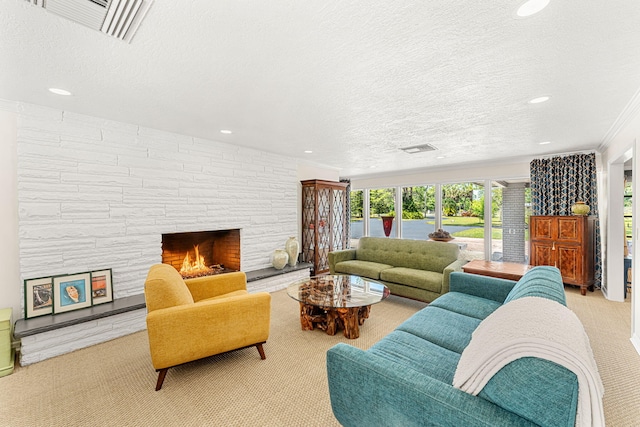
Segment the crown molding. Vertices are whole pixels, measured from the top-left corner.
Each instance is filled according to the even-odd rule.
[[[598,148],[598,152],[604,152],[609,145],[618,134],[622,128],[624,128],[627,124],[640,110],[640,88],[638,90],[627,104],[603,138]]]

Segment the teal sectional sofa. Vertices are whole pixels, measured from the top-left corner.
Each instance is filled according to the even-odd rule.
[[[578,379],[573,372],[548,360],[531,357],[523,357],[508,364],[492,377],[476,397],[452,386],[456,368],[462,352],[471,340],[473,332],[480,322],[502,305],[522,297],[535,296],[550,299],[566,306],[564,290],[559,271],[553,267],[535,267],[517,282],[458,272],[450,273],[450,292],[436,299],[366,351],[341,343],[328,350],[326,363],[332,409],[338,421],[344,426],[535,426],[574,426],[578,399]]]
[[[433,241],[369,237],[364,237],[359,239],[358,249],[349,249],[330,252],[328,257],[331,274],[347,274],[365,277],[381,281],[387,285],[392,294],[428,302],[449,291],[449,276],[451,272],[461,270],[466,261],[458,260],[459,248],[457,244]]]

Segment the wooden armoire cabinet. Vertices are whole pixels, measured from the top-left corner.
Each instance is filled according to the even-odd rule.
[[[347,183],[318,180],[307,180],[301,181],[302,187],[302,254],[304,262],[309,262],[313,264],[313,276],[329,272],[328,254],[330,251],[343,249],[347,248],[347,223],[348,219],[347,204]]]
[[[534,266],[543,265],[556,266],[561,271],[563,282],[567,284],[580,286],[581,294],[586,296],[586,289],[594,285],[594,269],[595,217],[591,216],[530,216],[530,264]]]

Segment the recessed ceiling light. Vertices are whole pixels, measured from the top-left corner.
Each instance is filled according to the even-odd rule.
[[[550,96],[542,96],[530,100],[529,103],[532,104],[542,103],[548,101],[550,98]]]
[[[219,131],[221,132],[219,133],[226,134],[232,134],[232,132],[233,131],[224,129]]]
[[[446,157],[444,156],[437,156],[436,159],[443,159]]]
[[[551,143],[551,141],[544,141],[539,143],[541,145],[546,145]]]
[[[527,17],[535,14],[539,12],[543,9],[549,4],[550,0],[528,0],[519,7],[516,12],[519,17]]]
[[[72,94],[72,93],[66,90],[57,88],[49,88],[48,90],[53,93],[59,95],[67,96],[71,96]]]
[[[311,150],[305,150],[304,153],[309,154],[313,153],[313,151]]]

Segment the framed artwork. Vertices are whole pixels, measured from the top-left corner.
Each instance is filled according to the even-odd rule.
[[[52,314],[53,306],[53,300],[52,277],[43,277],[45,278],[29,279],[24,281],[25,315],[25,319],[31,318],[44,315]]]
[[[53,277],[53,297],[54,305],[53,312],[56,314],[75,310],[91,306],[91,272],[77,274]]]
[[[105,269],[91,272],[91,286],[92,304],[96,305],[113,301],[112,282],[112,273],[111,269]]]

